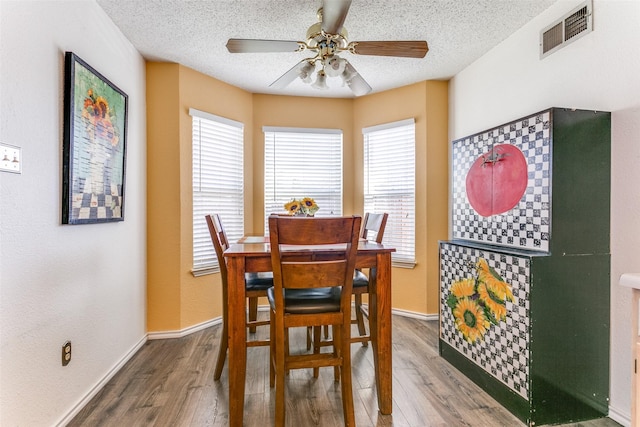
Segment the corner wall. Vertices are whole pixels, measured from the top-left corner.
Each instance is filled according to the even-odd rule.
[[[148,247],[148,331],[180,334],[187,328],[208,322],[222,313],[220,274],[195,277],[191,274],[192,262],[192,122],[189,107],[244,123],[246,179],[245,184],[245,200],[251,201],[253,192],[251,184],[252,162],[252,111],[251,94],[178,64],[152,62],[147,64],[147,88],[148,116],[147,131],[149,136],[148,153]],[[250,227],[245,223],[245,228],[250,231]]]
[[[146,203],[145,65],[142,58],[94,1],[0,1],[0,142],[22,147],[22,174],[0,173],[0,426],[51,426],[65,423],[106,376],[112,375],[145,340],[146,225]],[[127,94],[129,103],[126,155],[124,222],[81,225],[61,225],[64,51],[73,51]],[[61,347],[66,340],[72,341],[72,360],[68,366],[61,367]]]

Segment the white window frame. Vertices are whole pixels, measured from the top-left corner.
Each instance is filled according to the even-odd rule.
[[[268,234],[268,218],[271,213],[285,213],[284,204],[295,198],[312,197],[320,208],[316,213],[316,217],[341,216],[343,211],[343,132],[339,129],[298,128],[263,126],[265,149],[264,182],[265,234]]]
[[[192,171],[193,233],[193,262],[192,275],[197,276],[219,272],[219,265],[204,215],[215,213],[219,214],[230,242],[244,236],[244,124],[236,121],[190,108],[189,113],[192,117]]]
[[[415,245],[415,120],[414,118],[363,128],[364,158],[364,211],[378,213],[387,212],[389,216],[386,225],[383,243],[396,248],[396,252],[392,253],[392,265],[396,267],[412,268],[416,265]]]

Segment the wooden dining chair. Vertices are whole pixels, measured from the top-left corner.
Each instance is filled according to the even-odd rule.
[[[268,291],[271,327],[271,346],[270,385],[276,389],[275,426],[284,426],[285,416],[285,374],[290,369],[329,367],[337,367],[336,372],[340,373],[335,379],[341,383],[342,400],[345,426],[355,426],[352,387],[350,341],[351,315],[351,296],[361,220],[360,216],[320,218],[270,216],[269,218],[270,239],[274,286]],[[333,326],[333,351],[328,353],[292,354],[288,351],[287,329],[293,327],[320,327],[326,325]]]
[[[353,283],[354,305],[355,317],[352,318],[352,323],[357,325],[359,336],[352,336],[351,342],[361,342],[363,346],[367,346],[370,339],[365,323],[364,318],[368,318],[368,313],[362,306],[362,295],[369,293],[369,277],[360,270],[356,268]],[[383,238],[389,213],[365,213],[360,234],[360,239],[381,243]],[[331,345],[328,328],[324,328],[324,341],[320,334],[320,328],[307,328],[307,349],[313,348],[317,352],[321,346]]]
[[[367,346],[371,336],[368,334],[365,326],[364,317],[368,317],[368,313],[362,308],[362,294],[369,294],[369,277],[359,270],[355,270],[353,285],[355,316],[352,320],[352,324],[357,324],[358,328],[359,336],[351,338],[351,342],[361,342],[363,346]],[[389,213],[366,213],[362,225],[360,239],[374,241],[381,244],[383,238]],[[371,270],[368,275],[371,275]]]
[[[214,375],[214,380],[219,380],[225,363],[228,346],[228,308],[227,303],[228,285],[226,260],[223,254],[225,250],[229,247],[229,242],[222,223],[218,214],[213,214],[205,216],[218,261],[221,275],[223,311],[222,321],[223,327],[217,360]],[[269,325],[269,320],[258,321],[257,317],[258,297],[267,297],[267,290],[273,286],[273,275],[270,273],[246,273],[245,278],[246,296],[248,300],[248,315],[245,325],[251,334],[256,331],[256,327],[261,326]],[[262,346],[269,346],[269,340],[247,340],[247,347]]]

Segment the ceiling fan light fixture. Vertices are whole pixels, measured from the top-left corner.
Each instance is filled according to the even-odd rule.
[[[344,71],[346,66],[346,60],[336,55],[332,56],[325,61],[325,65],[324,69],[328,77],[337,77],[341,75]]]
[[[317,72],[317,77],[315,81],[311,86],[316,89],[323,90],[328,90],[329,88],[327,85],[326,80],[326,76],[325,71],[321,70]]]
[[[315,70],[315,64],[311,62],[305,62],[307,63],[301,67],[300,71],[299,76],[301,80],[305,83],[311,83],[311,76],[312,74]]]

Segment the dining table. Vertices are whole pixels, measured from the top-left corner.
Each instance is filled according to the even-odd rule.
[[[228,311],[228,366],[229,388],[229,425],[235,427],[243,426],[243,420],[247,351],[245,272],[272,272],[269,236],[245,236],[231,246],[223,253],[227,261],[228,281],[227,305]],[[374,370],[379,412],[383,414],[392,414],[392,346],[391,303],[391,255],[396,249],[383,244],[360,239],[358,246],[356,268],[361,269],[370,269],[369,278],[369,323],[374,362]]]

